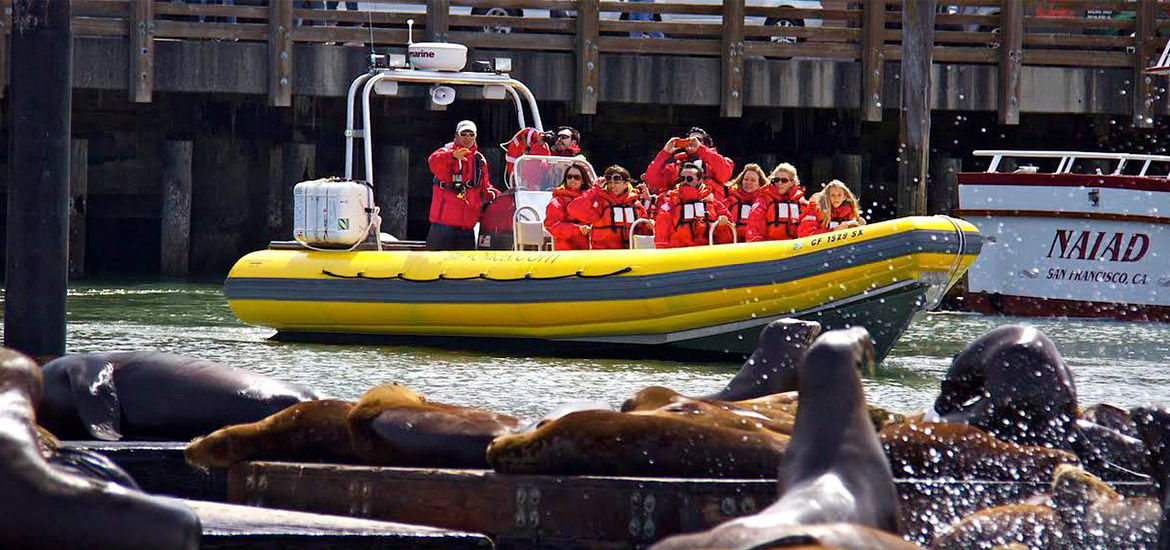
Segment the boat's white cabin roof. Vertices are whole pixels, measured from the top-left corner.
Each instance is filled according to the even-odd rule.
[[[986,173],[1088,174],[1160,178],[1165,179],[1170,178],[1170,156],[1143,154],[1075,151],[1004,150],[975,150],[972,155],[979,157],[992,157]],[[1012,162],[1003,162],[1008,158]]]

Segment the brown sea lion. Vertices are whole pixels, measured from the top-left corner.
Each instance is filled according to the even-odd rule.
[[[675,415],[691,421],[700,422],[713,426],[754,431],[766,429],[776,433],[788,435],[793,431],[794,416],[786,414],[775,417],[733,403],[689,398],[667,388],[653,386],[641,390],[623,404],[621,411],[634,414]]]
[[[1145,497],[1124,497],[1099,478],[1080,468],[1070,465],[1061,465],[1056,470],[1052,484],[1053,506],[1060,518],[1066,548],[1075,549],[1119,550],[1140,550],[1154,547],[1158,538],[1158,520],[1161,514],[1160,507],[1156,499]]]
[[[520,427],[520,421],[515,417],[484,410],[430,402],[413,390],[397,384],[377,386],[363,394],[348,416],[347,423],[354,451],[365,463],[382,465],[436,467],[487,468],[485,450],[495,437],[516,432]]]
[[[1137,438],[1138,434],[1134,424],[1130,417],[1130,411],[1124,408],[1105,403],[1100,403],[1089,407],[1080,413],[1079,419],[1111,429],[1129,437]]]
[[[1055,468],[1061,464],[1078,464],[1078,458],[1070,452],[1033,446],[1022,446],[998,440],[979,428],[963,424],[902,422],[890,425],[879,434],[891,468],[900,475],[913,478],[991,481],[1030,481],[1051,479]]]
[[[723,390],[698,397],[705,400],[740,401],[790,391],[797,390],[797,366],[801,358],[821,332],[821,326],[817,322],[794,319],[780,319],[767,324],[759,336],[757,348]]]
[[[49,465],[40,452],[34,412],[42,393],[41,369],[29,358],[12,350],[0,348],[0,458],[0,547],[6,548],[169,549],[198,549],[201,533],[199,519],[193,511],[177,501],[153,497],[112,483],[81,476]]]
[[[989,550],[1006,545],[1021,543],[1028,550],[1060,550],[1063,543],[1063,534],[1060,518],[1052,507],[1042,504],[1028,504],[1019,503],[992,507],[969,514],[937,535],[929,546],[933,550]]]
[[[132,440],[139,439],[186,440],[231,425],[258,421],[291,405],[318,397],[312,390],[245,370],[201,359],[153,351],[117,353],[89,353],[70,355],[51,361],[43,367],[45,394],[38,410],[38,417],[43,425],[62,439]]]
[[[582,411],[569,414],[530,433],[502,436],[492,441],[487,451],[487,459],[493,469],[501,473],[573,475],[648,475],[652,476],[758,478],[774,476],[787,442],[787,437],[770,434],[765,430],[755,433],[709,425],[670,414],[637,413],[633,414],[607,411]]]
[[[778,486],[779,500],[758,514],[734,519],[705,532],[667,538],[654,546],[655,550],[673,550],[707,548],[765,548],[792,536],[793,528],[809,529],[814,524],[844,522],[848,534],[856,535],[857,526],[898,533],[898,502],[892,475],[868,412],[860,380],[860,369],[873,363],[875,353],[871,338],[863,328],[855,328],[825,333],[812,345],[798,366],[801,405],[797,412],[796,426],[781,465]],[[843,546],[840,542],[813,537],[808,541],[835,546]]]
[[[953,360],[942,383],[940,394],[934,403],[934,411],[946,422],[963,423],[978,427],[1001,441],[1025,445],[1041,445],[1056,448],[1069,448],[1077,412],[1076,391],[1072,375],[1055,346],[1043,333],[1032,327],[1020,325],[1007,325],[990,330],[967,345]]]
[[[802,549],[815,550],[925,550],[920,546],[895,535],[873,528],[854,524],[824,524],[791,526],[777,530],[777,538],[765,545],[750,546],[751,550],[798,550]]]
[[[348,416],[355,406],[352,402],[328,399],[296,404],[257,422],[230,426],[194,439],[186,447],[185,456],[188,463],[204,470],[216,467],[223,468],[242,461],[263,460],[315,461],[353,463],[359,461],[352,448],[347,423]]]

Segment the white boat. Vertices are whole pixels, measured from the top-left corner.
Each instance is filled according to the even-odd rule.
[[[1170,156],[1062,151],[974,151],[976,157],[991,157],[987,171],[958,174],[959,210],[954,213],[975,224],[985,238],[984,249],[970,269],[966,298],[967,308],[980,312],[1028,316],[1094,317],[1170,322]]]

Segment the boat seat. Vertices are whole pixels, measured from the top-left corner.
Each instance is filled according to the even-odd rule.
[[[539,221],[518,220],[515,222],[516,230],[516,246],[518,250],[553,250],[553,238],[543,226],[543,222]]]

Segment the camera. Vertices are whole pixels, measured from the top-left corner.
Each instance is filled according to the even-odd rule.
[[[557,133],[553,131],[546,131],[540,134],[543,141],[550,146],[554,144],[557,140]]]

